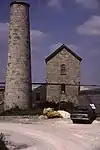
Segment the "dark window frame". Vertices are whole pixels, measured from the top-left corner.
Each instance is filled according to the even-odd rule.
[[[41,100],[40,96],[40,92],[36,92],[36,101],[40,101]]]
[[[66,92],[66,88],[65,84],[61,84],[61,94],[65,94]]]
[[[61,64],[60,69],[61,75],[66,75],[66,65],[65,64]]]

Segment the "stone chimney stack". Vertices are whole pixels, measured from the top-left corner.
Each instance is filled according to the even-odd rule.
[[[31,101],[31,89],[32,91],[31,82],[31,60],[30,41],[30,28],[29,13],[29,9],[30,5],[28,3],[21,1],[13,1],[10,5],[10,23],[9,28],[8,47],[8,61],[6,73],[5,93],[4,108],[5,110],[13,108],[17,106],[22,109],[28,109]]]

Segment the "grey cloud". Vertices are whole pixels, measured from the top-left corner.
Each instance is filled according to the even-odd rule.
[[[91,16],[88,20],[78,27],[77,26],[77,31],[79,34],[90,35],[100,35],[100,16]]]
[[[98,8],[100,3],[99,0],[76,0],[77,3],[80,4],[86,8],[94,9]]]

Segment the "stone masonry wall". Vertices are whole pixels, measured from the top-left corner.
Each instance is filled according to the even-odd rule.
[[[0,113],[3,112],[4,108],[4,102],[3,104],[4,100],[4,89],[0,89]]]
[[[32,100],[33,104],[37,104],[41,102],[42,102],[42,103],[46,101],[46,85],[42,85],[40,86],[35,89],[33,89],[32,94]],[[37,101],[36,96],[37,91],[40,95],[40,100],[38,100]]]
[[[78,97],[78,104],[83,105],[89,105],[90,102],[94,103],[96,107],[96,111],[99,115],[100,113],[100,94],[95,93],[93,94],[89,93],[91,94],[87,94],[83,93],[85,94],[79,94]],[[41,102],[45,102],[46,100],[46,86],[44,85],[45,86],[40,86],[40,87],[35,89],[34,91],[33,89],[32,96],[32,101],[34,107],[34,104],[37,104]],[[4,89],[0,89],[0,112],[2,112],[4,107],[3,105],[4,97]],[[36,93],[37,91],[40,92],[40,98],[41,96],[40,100],[42,101],[37,101],[36,98]]]
[[[1,105],[4,100],[4,89],[0,89],[0,103]]]
[[[65,49],[64,49],[55,56],[47,62],[46,67],[47,78],[46,79],[47,83],[56,83],[75,84],[79,84],[80,80],[80,61],[77,59]],[[61,94],[60,89],[61,88],[60,85],[48,85],[47,88],[47,101],[53,101],[55,102],[64,101],[68,102],[69,101],[77,103],[78,101],[77,97],[78,95],[78,88],[80,87],[70,86],[66,86],[66,92],[65,94]],[[60,72],[60,66],[61,64],[65,64],[67,70],[66,75],[61,75]]]
[[[29,13],[29,4],[25,3],[26,2],[15,1],[11,3],[10,10],[10,25],[9,30],[8,49],[8,61],[6,75],[5,94],[5,98],[4,105],[5,109],[9,109],[17,106],[20,108],[28,108],[31,98],[31,63],[30,44],[30,32]]]

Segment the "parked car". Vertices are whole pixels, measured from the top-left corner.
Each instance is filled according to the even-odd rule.
[[[96,119],[96,115],[95,110],[94,110],[89,106],[78,106],[74,107],[71,113],[70,117],[74,124],[75,123],[91,123]]]

